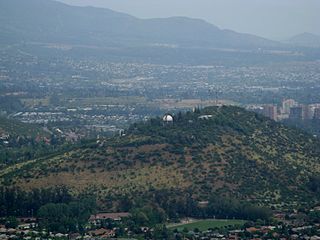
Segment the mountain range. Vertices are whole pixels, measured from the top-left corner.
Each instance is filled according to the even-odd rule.
[[[297,46],[308,47],[320,47],[320,36],[315,34],[304,32],[306,33],[299,34],[290,38],[286,41],[286,43]]]
[[[280,43],[252,35],[239,33],[229,30],[223,30],[209,23],[202,20],[183,17],[178,17],[151,19],[141,19],[122,13],[116,12],[111,10],[91,7],[82,7],[70,6],[59,2],[48,0],[0,0],[0,32],[1,38],[0,43],[4,44],[37,42],[35,43],[52,43],[85,45],[109,47],[134,46],[171,46],[205,48],[275,48],[283,45]]]

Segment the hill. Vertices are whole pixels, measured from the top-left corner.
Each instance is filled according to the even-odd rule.
[[[296,46],[303,47],[320,47],[320,36],[315,34],[309,33],[303,33],[292,37],[286,41],[288,43]]]
[[[91,192],[101,197],[127,194],[131,196],[140,196],[145,193],[157,190],[167,190],[173,192],[189,192],[195,199],[204,200],[214,193],[218,195],[231,196],[265,204],[300,201],[305,202],[315,199],[318,188],[310,188],[310,180],[319,175],[320,167],[319,140],[302,132],[284,126],[261,116],[236,107],[211,107],[194,112],[180,113],[175,116],[174,124],[163,124],[161,117],[149,121],[132,125],[127,131],[125,136],[112,138],[89,143],[80,147],[56,156],[34,160],[6,168],[0,172],[2,186],[16,186],[26,189],[57,187],[66,187],[76,194],[82,192]]]
[[[4,117],[0,117],[0,134],[8,135],[16,137],[21,136],[33,138],[35,138],[38,136],[43,138],[44,137],[48,137],[51,135],[46,132],[39,126],[34,124],[29,124],[10,119]]]
[[[16,0],[0,0],[0,32],[2,44],[23,43],[33,42],[101,46],[105,47],[142,46],[163,46],[233,48],[258,48],[262,47],[271,48],[280,46],[281,44],[273,41],[258,37],[253,35],[237,33],[229,30],[222,30],[217,27],[202,20],[182,17],[177,17],[158,19],[139,19],[126,14],[115,12],[111,10],[91,7],[78,7],[66,5],[62,3],[49,0],[28,0],[24,1]]]
[[[15,165],[25,161],[42,156],[46,156],[55,152],[63,149],[69,145],[64,140],[64,139],[48,130],[46,132],[41,126],[34,124],[30,124],[21,122],[3,117],[0,117],[0,169],[3,169],[9,166]]]

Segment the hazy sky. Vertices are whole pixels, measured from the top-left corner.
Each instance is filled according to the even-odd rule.
[[[320,0],[58,0],[73,5],[89,5],[108,8],[118,11],[127,13],[140,18],[164,17],[175,16],[185,16],[203,19],[224,29],[231,29],[239,32],[250,33],[277,40],[282,40],[294,35],[304,32],[310,32],[320,35]]]

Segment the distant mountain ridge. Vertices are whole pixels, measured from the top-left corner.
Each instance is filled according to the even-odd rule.
[[[320,47],[320,36],[312,33],[305,32],[292,37],[285,41],[287,43],[298,46],[309,47]]]
[[[243,34],[228,30],[222,30],[217,27],[202,20],[183,17],[159,18],[142,20],[126,14],[116,12],[111,10],[92,7],[82,7],[70,6],[59,2],[48,0],[0,0],[0,34],[1,38],[0,43],[9,44],[20,42],[36,42],[74,44],[82,44],[109,47],[161,44],[177,45],[183,47],[233,48],[272,48],[281,46],[280,43],[248,34]]]

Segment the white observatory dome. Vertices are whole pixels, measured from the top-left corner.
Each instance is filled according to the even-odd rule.
[[[169,114],[165,114],[163,117],[163,121],[166,122],[173,122],[173,116]]]

